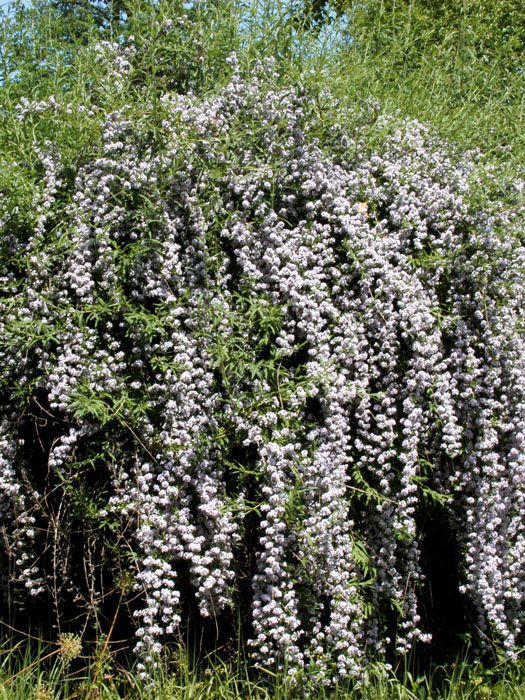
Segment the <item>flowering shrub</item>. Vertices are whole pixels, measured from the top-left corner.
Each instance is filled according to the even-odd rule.
[[[75,528],[84,527],[83,557],[106,537],[114,538],[109,568],[135,568],[135,590],[143,600],[136,613],[139,654],[151,660],[183,621],[181,590],[191,590],[202,617],[214,617],[230,606],[251,618],[251,647],[258,663],[319,679],[359,675],[371,654],[391,648],[403,653],[432,634],[421,612],[421,591],[427,583],[420,555],[430,508],[458,541],[460,592],[475,606],[480,641],[500,643],[511,653],[521,632],[525,579],[524,345],[522,332],[524,251],[520,235],[519,182],[502,195],[491,172],[482,176],[476,154],[457,154],[413,121],[398,130],[389,119],[378,117],[384,136],[372,153],[345,127],[330,96],[272,87],[272,64],[264,64],[243,80],[233,58],[230,83],[209,98],[167,93],[157,106],[155,131],[137,123],[130,107],[107,115],[98,140],[70,166],[50,140],[35,144],[31,197],[14,206],[15,195],[5,187],[1,201],[1,366],[0,509],[7,555],[17,579],[33,595],[53,597],[58,613],[64,600],[88,598],[65,544]],[[72,108],[52,100],[20,105],[19,122],[31,123],[50,112],[67,121]],[[248,576],[251,582],[250,611],[238,590]],[[12,177],[29,166],[16,162]]]

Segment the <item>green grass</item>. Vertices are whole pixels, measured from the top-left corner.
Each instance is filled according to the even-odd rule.
[[[216,654],[197,662],[181,647],[174,651],[159,668],[153,670],[149,682],[142,682],[133,668],[116,659],[102,641],[88,656],[82,654],[74,660],[63,655],[60,644],[48,645],[41,642],[24,643],[6,639],[0,649],[0,700],[63,700],[77,698],[81,700],[117,700],[122,697],[131,700],[290,700],[306,697],[317,700],[519,700],[525,697],[525,665],[517,660],[505,662],[491,669],[462,657],[449,666],[435,666],[424,672],[416,672],[410,665],[388,672],[382,663],[370,668],[361,683],[332,688],[289,687],[277,674],[255,669],[238,654],[225,659]]]

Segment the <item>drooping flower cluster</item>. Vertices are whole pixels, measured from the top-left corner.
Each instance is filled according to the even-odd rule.
[[[19,575],[36,595],[44,591],[47,563],[36,558],[34,522],[47,512],[35,506],[63,484],[97,479],[98,515],[130,533],[143,604],[137,612],[139,651],[148,659],[180,625],[185,604],[180,591],[191,588],[201,616],[217,618],[226,607],[246,604],[237,594],[240,579],[251,577],[251,643],[258,662],[319,679],[359,675],[369,654],[392,646],[401,653],[431,636],[419,602],[425,579],[421,548],[430,507],[458,540],[461,591],[476,607],[480,632],[512,651],[521,630],[525,580],[524,342],[522,332],[524,250],[519,236],[520,214],[507,191],[506,207],[484,198],[475,154],[458,155],[415,122],[396,129],[384,118],[384,139],[373,153],[332,116],[338,109],[328,94],[313,101],[291,89],[276,90],[266,81],[267,64],[244,81],[232,60],[231,82],[212,98],[167,94],[160,103],[162,122],[156,136],[138,129],[125,109],[107,116],[96,155],[82,159],[72,183],[62,178],[60,158],[49,144],[39,149],[43,177],[32,230],[16,225],[18,215],[3,211],[1,321],[2,372],[0,513],[16,552]],[[36,406],[48,422],[38,459],[34,458]]]

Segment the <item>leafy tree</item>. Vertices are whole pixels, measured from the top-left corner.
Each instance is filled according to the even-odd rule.
[[[75,19],[80,25],[88,19],[92,19],[98,27],[105,27],[112,22],[118,22],[122,17],[125,8],[125,4],[124,0],[53,0],[52,5],[60,14],[65,19]]]
[[[330,9],[340,16],[345,14],[350,22],[350,33],[360,25],[368,31],[376,34],[378,44],[390,35],[393,40],[410,31],[417,47],[420,51],[426,43],[442,44],[454,37],[458,46],[458,51],[467,49],[488,62],[499,59],[506,67],[522,69],[525,46],[525,4],[519,0],[464,0],[460,2],[453,0],[366,0],[359,2],[352,0],[334,0],[333,4],[324,0],[307,0],[302,13],[310,18],[312,23],[319,25],[331,21]]]

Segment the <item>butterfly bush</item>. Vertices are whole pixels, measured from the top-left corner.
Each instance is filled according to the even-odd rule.
[[[72,517],[81,517],[70,490],[92,489],[96,518],[127,538],[135,569],[137,652],[150,662],[183,622],[189,595],[203,618],[218,618],[231,608],[249,620],[251,648],[257,663],[320,680],[359,676],[371,655],[393,649],[401,654],[430,639],[433,629],[422,608],[422,592],[429,584],[422,553],[430,509],[457,543],[458,562],[441,561],[440,568],[459,566],[459,591],[477,613],[476,629],[482,644],[498,643],[510,654],[520,638],[525,588],[525,473],[522,213],[517,205],[520,184],[500,186],[475,153],[458,154],[416,122],[403,123],[372,114],[384,136],[372,150],[345,123],[345,115],[330,94],[277,88],[268,62],[243,79],[233,57],[229,84],[210,97],[166,93],[157,106],[157,134],[138,124],[130,107],[106,115],[93,153],[79,155],[76,170],[68,176],[59,151],[50,140],[34,145],[40,176],[27,219],[2,195],[1,320],[0,516],[16,581],[34,595],[49,595],[54,573],[42,539],[61,490]],[[50,110],[66,119],[72,106],[24,102],[19,111],[21,122]]]

